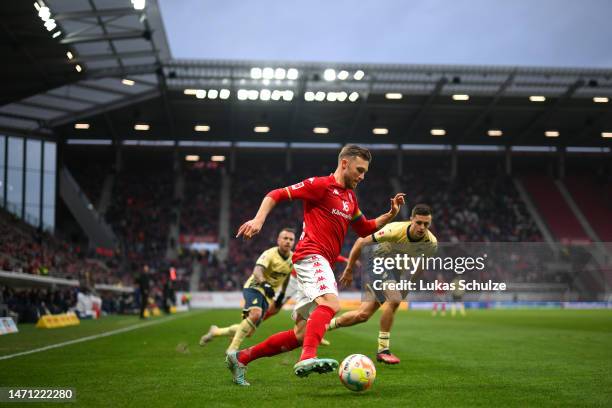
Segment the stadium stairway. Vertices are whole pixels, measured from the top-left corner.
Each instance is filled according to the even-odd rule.
[[[67,168],[63,167],[60,171],[59,177],[60,187],[60,195],[64,202],[87,236],[90,242],[90,246],[99,246],[107,248],[115,248],[117,242],[117,238],[109,225],[105,222],[103,217],[97,212]]]
[[[594,181],[588,178],[567,177],[563,183],[565,187],[578,207],[596,236],[601,241],[608,242],[612,242],[612,205],[606,203],[601,191]]]
[[[111,202],[113,189],[115,181],[115,175],[113,172],[109,172],[106,176],[103,184],[101,193],[96,207],[99,213],[103,216],[106,212]]]
[[[539,212],[538,212],[535,204],[527,192],[522,182],[518,178],[514,178],[513,182],[520,196],[532,218],[536,224],[545,241],[550,246],[552,250],[556,252],[557,250],[554,239],[548,227]]]
[[[525,177],[521,180],[522,184],[532,200],[540,215],[546,223],[555,240],[564,243],[584,243],[592,241],[571,209],[562,193],[551,178],[543,176],[530,176]]]
[[[231,225],[230,222],[231,196],[231,177],[225,169],[223,169],[221,190],[220,199],[220,205],[218,239],[220,244],[220,248],[218,252],[218,259],[223,261],[227,258],[229,250],[230,234]]]
[[[183,173],[181,170],[180,166],[175,166],[174,190],[173,195],[174,199],[177,204],[173,209],[176,215],[174,222],[169,226],[168,243],[166,253],[166,259],[170,260],[178,258],[177,248],[179,244],[180,227],[181,219],[181,211],[184,198],[185,182]]]

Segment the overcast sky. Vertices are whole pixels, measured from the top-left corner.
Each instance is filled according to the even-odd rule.
[[[159,0],[173,58],[193,59],[276,60],[334,62],[444,64],[480,64],[542,66],[612,67],[612,0],[301,0]]]

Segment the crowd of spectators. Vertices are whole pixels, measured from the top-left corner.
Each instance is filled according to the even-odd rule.
[[[6,271],[28,273],[38,275],[74,279],[87,283],[98,283],[115,284],[123,281],[117,274],[117,262],[115,258],[97,259],[77,245],[72,245],[54,236],[26,224],[15,216],[4,211],[0,210],[0,253],[0,269]]]
[[[165,257],[167,248],[170,224],[176,220],[176,203],[174,199],[174,174],[170,163],[166,166],[154,167],[137,167],[119,172],[116,177],[113,192],[113,199],[105,215],[107,220],[121,240],[124,252],[130,261],[139,263],[154,262]]]
[[[184,178],[184,196],[180,214],[180,234],[193,235],[201,237],[207,237],[215,242],[218,236],[220,203],[221,181],[222,183],[221,168],[204,166],[202,162],[192,163],[188,162],[183,172]]]

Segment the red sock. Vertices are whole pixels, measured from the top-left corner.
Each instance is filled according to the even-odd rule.
[[[268,357],[292,350],[298,347],[299,343],[293,330],[286,331],[277,333],[269,337],[262,342],[249,348],[243,350],[238,353],[238,361],[245,365],[252,361],[262,357]]]
[[[302,353],[300,359],[300,361],[310,358],[313,358],[317,356],[317,350],[331,320],[335,314],[334,310],[327,306],[323,305],[318,305],[310,315],[307,321],[303,343]]]

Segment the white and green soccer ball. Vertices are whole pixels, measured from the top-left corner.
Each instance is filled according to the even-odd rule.
[[[373,362],[367,356],[360,354],[352,354],[345,358],[339,366],[339,376],[340,380],[345,387],[352,391],[359,392],[369,389],[372,385],[376,377],[376,370]]]

